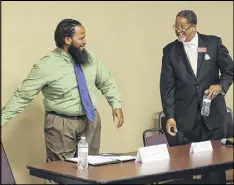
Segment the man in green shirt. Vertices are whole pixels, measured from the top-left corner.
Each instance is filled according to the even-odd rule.
[[[69,157],[74,157],[80,137],[85,135],[89,146],[89,154],[95,154],[99,153],[101,133],[101,123],[99,115],[96,109],[97,97],[97,89],[101,91],[106,98],[113,110],[113,118],[117,128],[121,127],[124,121],[121,105],[121,98],[114,80],[111,75],[99,59],[93,54],[85,48],[86,41],[85,38],[85,29],[79,21],[68,19],[63,19],[57,26],[54,37],[57,48],[53,51],[41,59],[34,65],[26,79],[22,83],[21,87],[16,90],[13,96],[2,109],[2,126],[24,109],[41,90],[44,96],[45,118],[45,125],[44,127],[46,146],[47,161],[62,160]]]

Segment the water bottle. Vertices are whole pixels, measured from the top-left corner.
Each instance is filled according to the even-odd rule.
[[[201,111],[201,115],[205,116],[209,116],[210,112],[210,109],[211,101],[208,97],[208,95],[204,95],[203,98],[202,107]]]
[[[77,165],[78,169],[87,169],[88,167],[88,144],[85,137],[81,137],[81,138],[78,144],[78,160]]]

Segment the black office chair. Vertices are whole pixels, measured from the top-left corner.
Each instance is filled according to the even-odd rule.
[[[16,184],[15,181],[10,165],[4,149],[1,141],[1,184]]]

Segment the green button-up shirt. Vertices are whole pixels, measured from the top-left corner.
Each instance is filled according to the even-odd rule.
[[[22,111],[33,99],[41,90],[44,96],[44,106],[46,111],[54,111],[58,113],[72,116],[85,115],[82,105],[77,85],[77,81],[74,69],[74,62],[71,55],[59,48],[57,48],[41,59],[34,65],[26,79],[22,83],[21,87],[16,90],[13,96],[2,109],[2,125]],[[97,89],[99,89],[106,98],[113,109],[117,108],[121,108],[121,98],[114,80],[109,72],[99,59],[89,51],[88,52],[90,56],[88,64],[82,65],[82,67],[86,80],[91,100],[96,108],[97,100]]]

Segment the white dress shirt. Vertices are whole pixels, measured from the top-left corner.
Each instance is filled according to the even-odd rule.
[[[197,53],[198,45],[198,34],[196,33],[193,39],[189,42],[183,42],[184,48],[185,50],[190,63],[196,77],[197,73],[197,68],[198,52]]]

